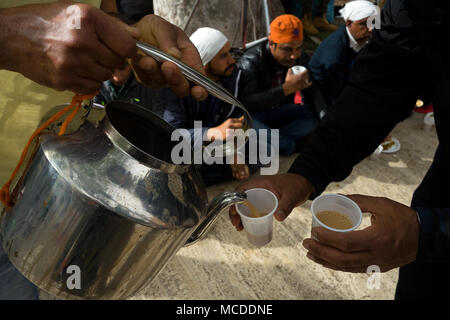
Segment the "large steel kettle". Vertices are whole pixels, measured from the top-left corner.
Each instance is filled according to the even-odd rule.
[[[72,134],[61,136],[51,133],[41,135],[40,145],[23,179],[15,188],[15,205],[10,208],[3,208],[0,226],[1,243],[10,260],[21,273],[40,288],[58,297],[66,299],[124,299],[136,293],[150,282],[181,247],[202,237],[222,210],[235,203],[245,200],[245,193],[231,192],[219,195],[208,205],[206,189],[195,165],[175,165],[171,163],[171,150],[175,143],[171,141],[171,134],[174,128],[153,113],[137,105],[124,102],[111,102],[104,110],[104,118],[96,125],[88,121]]]

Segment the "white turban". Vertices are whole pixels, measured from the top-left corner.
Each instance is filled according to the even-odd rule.
[[[217,54],[225,45],[228,41],[227,37],[223,33],[218,30],[208,27],[204,27],[196,30],[190,37],[191,42],[195,45],[200,55],[203,65],[206,66]]]
[[[379,12],[379,8],[375,5],[369,1],[365,0],[356,0],[347,3],[343,8],[339,11],[345,21],[349,20],[352,21],[356,21],[364,19],[373,16],[377,15]]]

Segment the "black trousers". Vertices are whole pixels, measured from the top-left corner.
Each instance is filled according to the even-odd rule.
[[[409,299],[440,298],[450,297],[450,258],[447,262],[422,262],[416,261],[400,268],[399,279],[397,285],[395,298],[399,300]],[[432,164],[422,182],[414,193],[411,206],[416,207],[439,208],[450,208],[450,189],[448,186],[450,179],[450,166],[449,157],[447,157],[443,148],[440,145],[437,150]]]

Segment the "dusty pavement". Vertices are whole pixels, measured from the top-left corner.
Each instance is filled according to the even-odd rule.
[[[304,238],[309,237],[311,221],[308,202],[297,209],[283,223],[275,222],[273,241],[259,250],[248,243],[243,232],[237,232],[229,221],[227,212],[223,212],[205,239],[189,247],[183,248],[173,258],[152,283],[132,299],[393,299],[398,275],[398,268],[381,275],[379,289],[368,289],[367,285],[368,275],[332,271],[314,263],[305,257],[306,252],[301,243]],[[423,131],[423,114],[415,113],[396,127],[392,134],[401,141],[401,149],[395,154],[382,154],[376,159],[367,158],[355,167],[351,175],[344,181],[330,184],[325,192],[337,192],[345,194],[359,193],[368,195],[388,197],[404,204],[409,204],[414,190],[421,180],[432,161],[437,144],[437,138],[434,128],[430,131]],[[233,182],[208,188],[210,198],[223,191],[234,189],[237,183]],[[281,171],[286,171],[293,158],[283,158]],[[360,229],[370,224],[370,218],[367,214]]]

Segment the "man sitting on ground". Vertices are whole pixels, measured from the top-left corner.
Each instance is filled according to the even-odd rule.
[[[208,95],[206,100],[200,102],[190,97],[179,99],[170,91],[166,89],[165,94],[166,104],[164,114],[164,119],[175,127],[188,129],[191,135],[191,142],[206,140],[210,141],[216,139],[227,140],[227,129],[237,129],[242,128],[244,117],[239,109],[218,99],[212,95]],[[231,93],[237,96],[240,72],[235,66],[235,61],[231,54],[231,46],[226,36],[218,30],[207,27],[195,30],[190,39],[198,50],[207,76],[212,80],[217,82]],[[248,178],[250,174],[249,168],[242,159],[238,163],[236,155],[232,164],[213,164],[209,165],[204,163],[200,166],[200,172],[206,186],[218,183],[234,178],[240,180]],[[194,121],[202,121],[201,137],[195,137]]]
[[[294,74],[290,68],[295,65],[307,66],[309,58],[303,51],[303,29],[302,22],[296,16],[287,14],[278,17],[271,23],[269,40],[251,49],[241,57],[238,66],[242,71],[240,86],[239,100],[244,104],[252,115],[254,129],[267,129],[270,137],[270,129],[279,129],[279,148],[280,154],[288,156],[294,153],[301,138],[308,136],[316,127],[318,122],[305,98],[303,90],[311,86],[307,70],[299,74]]]
[[[331,106],[347,84],[351,68],[355,59],[360,51],[367,43],[371,37],[373,28],[368,26],[368,19],[377,15],[379,11],[378,7],[370,2],[365,0],[358,0],[347,3],[340,12],[345,21],[345,25],[329,36],[319,45],[311,59],[309,65],[309,69],[314,83],[318,85],[325,101],[329,108]]]

